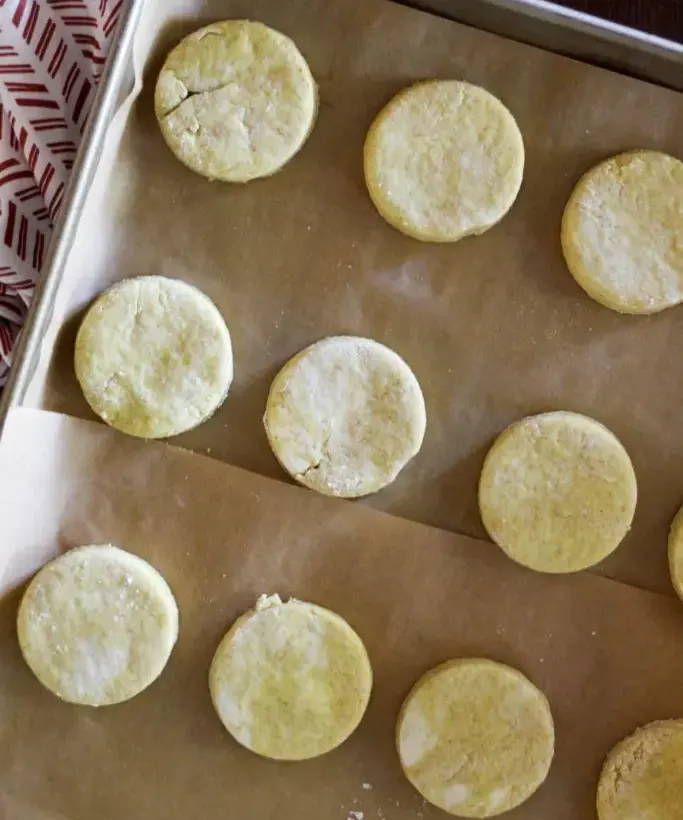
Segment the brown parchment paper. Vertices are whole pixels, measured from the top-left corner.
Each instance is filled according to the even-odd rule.
[[[0,494],[2,519],[0,645],[0,816],[5,820],[169,820],[243,818],[247,820],[354,820],[354,811],[365,820],[398,820],[446,816],[426,806],[402,777],[393,746],[394,723],[401,701],[417,678],[431,666],[455,656],[489,656],[517,666],[548,694],[556,723],[556,756],[548,781],[528,803],[508,815],[513,820],[593,820],[595,784],[602,760],[612,744],[643,722],[683,714],[683,605],[674,599],[587,574],[550,578],[518,568],[491,545],[322,496],[166,445],[125,438],[99,424],[40,411],[14,410],[0,449]],[[263,760],[240,748],[224,730],[212,710],[207,683],[209,661],[226,627],[263,592],[275,592],[325,604],[346,617],[366,641],[375,674],[374,696],[360,729],[341,748],[316,761],[286,765]],[[79,544],[112,541],[147,558],[164,574],[179,600],[180,638],[165,673],[148,690],[126,704],[98,710],[64,704],[40,687],[20,658],[14,626],[18,595],[6,593],[57,551]]]
[[[211,296],[225,315],[235,342],[236,380],[225,405],[213,419],[176,443],[261,474],[287,480],[269,451],[261,423],[270,379],[289,356],[315,339],[342,332],[370,336],[394,348],[413,367],[425,391],[429,425],[423,450],[392,487],[363,503],[435,526],[485,538],[476,506],[476,482],[485,451],[498,431],[524,414],[567,408],[589,414],[612,428],[631,453],[639,479],[640,499],[632,534],[600,571],[634,584],[670,592],[666,563],[666,528],[683,499],[683,383],[680,354],[683,306],[650,318],[621,316],[592,302],[576,285],[561,260],[559,232],[562,209],[581,172],[608,155],[642,146],[680,153],[683,130],[683,96],[381,0],[148,0],[136,42],[136,64],[144,85],[138,100],[118,117],[74,247],[28,404],[91,418],[73,376],[72,353],[77,317],[99,290],[125,276],[158,273],[191,281]],[[320,85],[321,107],[316,129],[300,154],[277,176],[243,186],[210,183],[182,167],[164,146],[152,113],[153,86],[163,55],[182,35],[211,20],[242,16],[261,19],[292,36],[305,54]],[[528,160],[522,192],[509,217],[484,236],[449,245],[427,245],[400,235],[381,220],[366,195],[361,164],[363,138],[375,114],[401,86],[428,77],[463,78],[486,86],[511,108],[524,134]]]

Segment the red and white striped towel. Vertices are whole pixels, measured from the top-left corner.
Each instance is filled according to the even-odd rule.
[[[108,45],[124,0],[0,0],[0,238],[0,387],[5,383],[12,357],[12,348],[27,311],[43,261],[53,222],[61,204],[66,184],[105,61]]]

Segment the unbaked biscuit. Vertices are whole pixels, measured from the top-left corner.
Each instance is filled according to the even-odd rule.
[[[683,508],[681,508],[675,517],[672,523],[669,535],[668,544],[668,556],[670,575],[674,589],[679,597],[683,600]]]
[[[593,419],[572,412],[552,412],[526,418],[512,425],[499,436],[486,457],[479,484],[479,505],[483,523],[491,538],[514,560],[534,570],[551,573],[574,572],[596,564],[617,548],[629,530],[635,510],[637,495],[636,477],[628,454],[614,434]]]
[[[305,60],[293,42],[286,36],[260,23],[244,20],[232,20],[209,25],[186,37],[167,57],[156,84],[155,111],[164,139],[177,158],[192,170],[210,179],[232,182],[244,182],[273,174],[285,165],[302,147],[313,127],[317,111],[317,87]]]
[[[606,759],[599,780],[597,792],[597,810],[599,820],[672,820],[683,817],[683,720],[666,720],[654,722],[642,727],[615,746]]]
[[[216,411],[227,395],[233,377],[233,361],[230,335],[224,320],[211,300],[197,289],[181,281],[158,276],[147,276],[122,281],[100,295],[87,312],[77,334],[74,363],[76,375],[88,403],[96,414],[111,426],[129,435],[146,438],[171,437],[199,425]]]
[[[287,472],[304,485],[321,493],[343,497],[359,497],[379,490],[394,481],[400,471],[419,450],[425,433],[426,417],[424,401],[418,381],[406,363],[393,351],[374,341],[358,337],[341,336],[324,339],[303,350],[289,361],[276,376],[270,389],[264,420],[265,429],[274,454]]]
[[[130,699],[149,686],[163,671],[178,636],[178,609],[173,595],[164,578],[143,559],[111,545],[95,545],[73,549],[50,562],[35,575],[24,594],[19,609],[17,623],[19,645],[27,664],[41,683],[60,698],[71,703],[93,706],[111,705]]]
[[[660,152],[643,150],[622,154],[609,159],[587,172],[577,185],[567,204],[562,222],[561,243],[567,266],[579,285],[594,299],[603,305],[621,313],[638,314],[655,313],[683,301],[683,162]]]
[[[448,662],[427,673],[414,687],[403,705],[397,725],[397,748],[402,767],[408,779],[427,801],[455,816],[483,818],[498,815],[523,803],[538,789],[547,776],[554,754],[554,729],[552,715],[546,698],[527,678],[515,669],[487,659],[462,659]]]
[[[513,205],[522,183],[524,160],[524,147],[521,133],[511,113],[497,98],[481,88],[459,80],[422,82],[405,89],[390,101],[377,117],[369,130],[364,147],[364,169],[368,192],[379,213],[399,231],[422,241],[453,242],[470,235],[483,233],[501,220]]]
[[[258,600],[255,608],[238,619],[222,640],[212,662],[209,681],[212,700],[222,723],[239,743],[261,756],[281,760],[303,760],[321,755],[337,747],[356,729],[367,707],[372,687],[372,671],[367,653],[360,637],[340,616],[319,606],[292,599],[283,603],[277,595],[264,596]]]

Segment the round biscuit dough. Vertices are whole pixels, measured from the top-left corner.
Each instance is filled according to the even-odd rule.
[[[63,700],[80,705],[101,706],[116,704],[134,697],[155,681],[166,665],[178,635],[178,610],[173,594],[162,576],[146,561],[113,545],[92,545],[73,549],[44,566],[34,577],[25,591],[18,611],[17,628],[20,648],[26,662],[41,684]]]
[[[672,523],[669,535],[668,544],[668,557],[670,574],[673,586],[678,596],[683,600],[683,508],[681,508]]]
[[[214,413],[226,398],[233,376],[233,358],[229,331],[219,311],[205,294],[182,281],[156,276],[146,276],[122,281],[101,294],[89,309],[79,329],[75,349],[75,372],[87,401],[95,413],[112,427],[130,435],[145,438],[162,438],[176,435],[199,425]]]
[[[609,309],[628,314],[651,314],[675,305],[683,300],[683,162],[659,152],[643,150],[622,154],[607,160],[586,173],[574,190],[565,209],[561,232],[561,244],[569,271],[589,296]]]
[[[207,178],[231,182],[244,182],[273,174],[284,166],[301,148],[312,130],[317,112],[317,87],[307,63],[293,42],[286,36],[260,23],[243,20],[230,20],[209,25],[188,36],[168,55],[158,78],[155,91],[155,111],[164,139],[175,156],[190,169]]]
[[[324,494],[345,497],[357,497],[376,492],[394,481],[400,471],[421,448],[426,426],[426,414],[423,396],[418,381],[406,363],[392,350],[374,341],[358,337],[341,336],[323,339],[300,352],[283,367],[271,385],[263,421],[272,450],[284,469],[301,484]]]
[[[599,820],[672,820],[683,817],[683,720],[665,720],[651,723],[639,729],[615,746],[606,759],[600,775],[597,792],[597,811]]]
[[[413,688],[403,705],[397,725],[397,748],[402,768],[407,778],[426,800],[450,814],[470,818],[492,817],[520,805],[538,789],[547,776],[554,754],[554,724],[547,699],[525,676],[511,667],[486,659],[460,659],[445,663],[424,675]]]
[[[614,434],[594,420],[576,413],[560,411],[541,414],[523,419],[507,428],[494,443],[485,460],[479,483],[479,505],[483,523],[491,538],[515,561],[536,571],[551,573],[567,573],[582,570],[599,562],[615,550],[629,531],[635,510],[637,497],[636,477],[628,454]]]
[[[434,242],[453,242],[470,235],[483,233],[501,220],[513,205],[522,183],[524,160],[523,139],[514,117],[498,99],[482,88],[459,80],[421,82],[405,89],[392,99],[376,118],[368,133],[364,148],[364,172],[369,195],[382,217],[398,230],[418,240]]]
[[[372,686],[372,672],[368,655],[360,637],[340,616],[319,606],[292,599],[283,603],[277,595],[260,597],[254,609],[239,618],[220,642],[211,666],[209,681],[212,700],[221,721],[233,737],[246,748],[266,758],[291,761],[309,759],[326,753],[343,743],[358,726],[367,708]]]

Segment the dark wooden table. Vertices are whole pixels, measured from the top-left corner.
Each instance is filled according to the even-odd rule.
[[[677,41],[683,42],[683,0],[554,0],[560,4],[595,15],[606,18]]]

